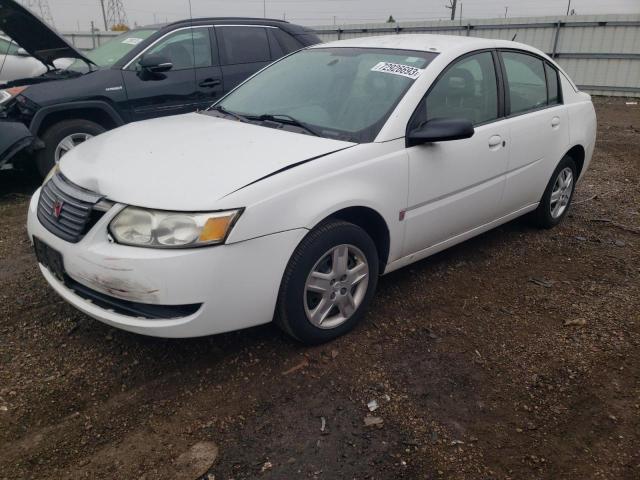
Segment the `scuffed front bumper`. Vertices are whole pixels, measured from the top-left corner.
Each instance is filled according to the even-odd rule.
[[[118,328],[142,334],[161,337],[192,337],[215,334],[270,322],[273,317],[281,279],[290,256],[308,230],[300,229],[270,235],[232,244],[211,247],[167,250],[133,247],[116,244],[108,240],[106,226],[122,207],[117,205],[104,215],[81,241],[75,244],[67,242],[50,233],[38,220],[36,211],[40,190],[31,199],[28,217],[28,232],[31,239],[35,236],[62,254],[66,274],[75,282],[115,299],[154,305],[187,305],[202,304],[195,313],[179,318],[147,318],[118,313],[80,296],[41,265],[40,269],[48,283],[68,302],[91,317]]]

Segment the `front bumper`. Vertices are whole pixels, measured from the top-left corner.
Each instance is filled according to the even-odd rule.
[[[11,121],[0,121],[0,166],[12,159],[18,153],[36,143],[36,139],[27,127],[22,123]]]
[[[157,305],[202,305],[193,313],[184,317],[165,319],[126,315],[101,306],[78,294],[40,265],[44,277],[59,295],[78,309],[90,316],[114,327],[146,335],[171,338],[193,337],[215,334],[270,322],[273,318],[280,282],[290,256],[308,230],[298,229],[274,234],[232,244],[210,247],[168,250],[124,246],[109,242],[106,226],[122,207],[117,205],[104,215],[81,241],[75,244],[64,241],[44,228],[37,218],[38,190],[31,199],[27,226],[30,239],[35,236],[62,254],[65,272],[73,281],[102,294],[126,301]]]

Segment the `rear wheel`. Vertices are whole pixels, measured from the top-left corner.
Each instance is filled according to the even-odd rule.
[[[538,207],[533,213],[532,217],[536,225],[541,228],[552,228],[561,222],[567,214],[572,200],[575,187],[575,182],[577,178],[577,168],[573,159],[566,155],[559,163],[551,177]]]
[[[44,177],[60,160],[66,153],[78,145],[107,130],[97,123],[88,120],[80,119],[73,119],[59,122],[49,127],[41,136],[44,143],[45,147],[37,152],[36,159],[36,166],[40,175]]]
[[[331,340],[351,330],[362,318],[374,294],[378,275],[378,257],[374,242],[364,230],[351,223],[333,220],[322,224],[308,234],[291,257],[281,284],[275,320],[285,332],[306,344],[317,344]]]

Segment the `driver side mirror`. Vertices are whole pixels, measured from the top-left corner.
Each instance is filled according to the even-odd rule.
[[[456,140],[469,138],[474,135],[474,128],[470,120],[461,118],[436,118],[426,122],[409,132],[407,136],[407,146],[409,147],[429,143]]]
[[[173,66],[172,62],[168,58],[161,55],[147,55],[149,56],[144,56],[140,59],[139,64],[142,70],[152,73],[160,73],[165,72],[171,70]]]

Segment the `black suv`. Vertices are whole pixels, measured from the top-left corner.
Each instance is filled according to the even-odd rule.
[[[26,9],[11,0],[0,0],[0,28],[33,56],[49,67],[50,71],[39,77],[14,81],[0,86],[0,166],[21,151],[35,154],[35,163],[40,174],[44,176],[69,149],[93,136],[126,123],[160,116],[184,113],[206,108],[246,78],[271,62],[293,51],[320,42],[319,38],[308,29],[279,20],[240,18],[201,18],[177,22],[161,26],[144,27],[126,32],[93,51],[80,53]],[[56,70],[52,63],[59,58],[77,59],[65,70]],[[31,155],[19,155],[26,160]]]

